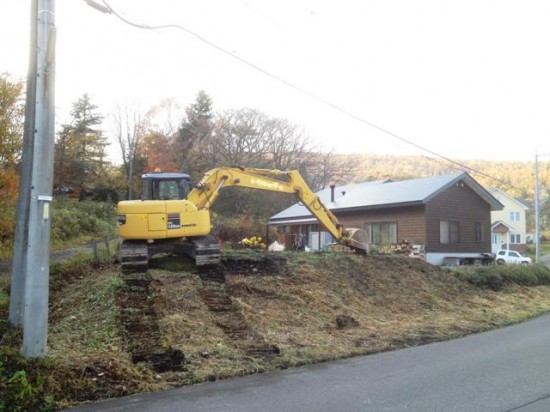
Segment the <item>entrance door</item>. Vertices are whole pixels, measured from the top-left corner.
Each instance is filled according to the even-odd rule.
[[[501,249],[502,241],[502,235],[499,233],[493,233],[492,236],[492,253],[496,253],[497,251]]]

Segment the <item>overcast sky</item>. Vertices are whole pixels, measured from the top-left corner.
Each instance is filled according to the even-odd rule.
[[[191,103],[201,88],[211,96],[216,110],[247,107],[256,108],[271,116],[289,118],[305,128],[306,132],[323,147],[345,153],[428,154],[377,129],[383,129],[446,157],[534,161],[535,150],[550,152],[550,1],[544,0],[330,0],[107,0],[111,6],[129,20],[150,25],[179,24],[229,52],[355,116],[351,117],[232,58],[179,29],[140,30],[89,7],[83,0],[56,0],[57,47],[56,86],[57,124],[67,122],[71,104],[85,92],[107,117],[116,103],[138,102],[145,109],[164,98],[173,97],[184,107]],[[26,77],[29,48],[30,0],[0,0],[0,72],[6,71],[21,79]]]

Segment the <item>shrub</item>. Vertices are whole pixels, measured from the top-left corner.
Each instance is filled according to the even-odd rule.
[[[508,285],[536,286],[550,284],[550,269],[544,265],[525,266],[523,265],[503,265],[501,266],[491,266],[471,267],[457,268],[453,269],[453,274],[458,278],[480,288],[486,288],[497,291]]]
[[[105,203],[89,201],[83,201],[79,202],[73,199],[67,198],[56,198],[54,202],[52,218],[52,227],[51,236],[54,241],[64,241],[88,235],[93,236],[113,235],[115,230],[115,209],[113,205],[109,203]]]
[[[4,346],[0,348],[0,392],[2,396],[0,400],[0,412],[39,411],[54,411],[54,400],[52,396],[48,394],[48,389],[50,369],[45,362],[39,359],[26,359],[22,357],[16,349]]]
[[[247,216],[240,216],[236,218],[231,218],[213,215],[212,219],[214,227],[212,232],[214,237],[220,240],[237,243],[252,235],[266,232],[265,223]]]

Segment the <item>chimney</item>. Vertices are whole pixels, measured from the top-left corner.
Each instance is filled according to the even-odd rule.
[[[335,200],[335,185],[333,184],[330,185],[331,193],[331,202],[334,202]]]

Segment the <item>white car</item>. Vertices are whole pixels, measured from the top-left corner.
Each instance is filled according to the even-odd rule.
[[[497,264],[515,264],[532,265],[532,258],[521,255],[519,252],[512,250],[501,250],[497,252],[495,260]]]

